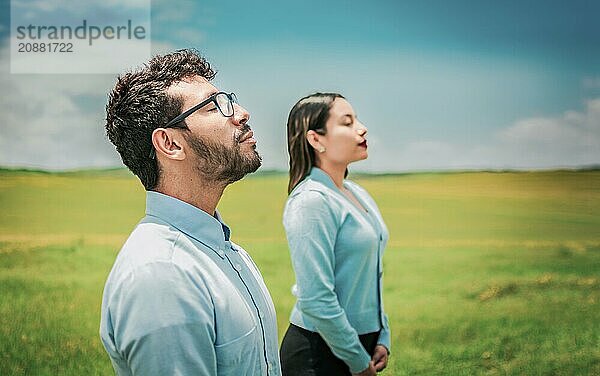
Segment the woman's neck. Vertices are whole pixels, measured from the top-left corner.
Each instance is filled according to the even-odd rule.
[[[343,182],[347,168],[347,165],[338,164],[334,164],[325,162],[325,163],[322,162],[317,164],[317,167],[322,170],[330,176],[336,186],[341,190],[343,189]]]

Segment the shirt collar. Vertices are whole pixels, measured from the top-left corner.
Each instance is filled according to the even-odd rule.
[[[220,249],[228,246],[231,232],[228,226],[223,222],[219,213],[215,210],[215,216],[210,215],[204,211],[196,207],[178,199],[155,191],[146,191],[146,215],[156,217],[168,223],[182,232],[204,244],[216,251]]]
[[[330,176],[324,171],[317,167],[313,166],[308,176],[308,178],[321,183],[328,187],[329,188],[335,191],[339,191],[339,189],[335,184]]]

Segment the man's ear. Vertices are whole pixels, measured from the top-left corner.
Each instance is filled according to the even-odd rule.
[[[182,146],[182,138],[181,134],[170,129],[158,128],[152,132],[152,143],[156,151],[157,158],[159,155],[165,158],[173,160],[185,160],[185,152]]]
[[[306,137],[309,143],[315,150],[319,150],[323,147],[320,143],[320,139],[321,135],[320,135],[316,132],[314,130],[310,130],[306,133]]]

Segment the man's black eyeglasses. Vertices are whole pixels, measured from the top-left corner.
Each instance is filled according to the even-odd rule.
[[[179,123],[194,112],[211,103],[214,103],[222,115],[226,117],[230,117],[234,115],[234,103],[237,104],[238,102],[236,95],[233,93],[217,92],[200,103],[185,111],[168,122],[164,128],[172,127],[176,124]],[[151,159],[155,159],[155,150],[152,145],[149,155]]]
[[[180,114],[171,120],[166,124],[165,128],[170,127],[182,121],[194,112],[207,105],[211,103],[214,103],[222,115],[226,117],[231,117],[234,113],[234,103],[238,103],[236,95],[233,93],[217,92],[209,97],[205,100]]]

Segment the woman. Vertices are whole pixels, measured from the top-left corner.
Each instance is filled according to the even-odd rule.
[[[281,357],[283,375],[374,375],[386,366],[390,347],[390,331],[382,300],[382,256],[388,237],[388,232],[376,204],[366,191],[355,183],[345,180],[349,163],[367,158],[367,129],[357,118],[352,106],[341,95],[333,93],[317,93],[301,99],[292,109],[287,122],[290,163],[289,197],[285,207],[283,219],[297,281],[292,290],[297,299],[290,318],[291,323],[282,342]]]

